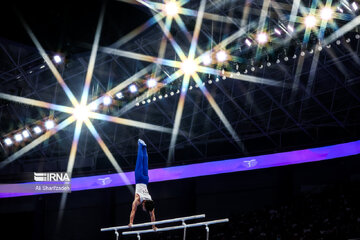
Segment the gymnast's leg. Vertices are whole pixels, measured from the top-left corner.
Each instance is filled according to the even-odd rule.
[[[140,138],[138,141],[138,153],[136,162],[135,173],[135,177],[136,183],[139,183],[148,184],[149,179],[148,174],[148,156],[147,152],[146,145]]]

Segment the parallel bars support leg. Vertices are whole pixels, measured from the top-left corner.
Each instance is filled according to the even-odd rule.
[[[205,230],[206,228],[206,240],[209,240],[209,228],[207,224]]]
[[[183,240],[186,240],[186,224],[184,220],[183,219],[182,224],[184,227],[184,229]]]

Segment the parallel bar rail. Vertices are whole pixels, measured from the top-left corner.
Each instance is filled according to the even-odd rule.
[[[206,226],[219,223],[229,222],[229,219],[227,218],[225,219],[215,220],[211,221],[196,223],[185,225],[187,226],[182,225],[170,227],[160,228],[156,230],[156,231],[152,229],[135,231],[131,231],[123,232],[122,235],[128,235],[137,234],[135,235],[141,234],[154,232],[158,232],[174,230],[188,228],[202,226]],[[207,230],[208,232],[208,229]]]
[[[197,215],[185,217],[183,217],[172,219],[158,221],[154,222],[150,222],[139,224],[135,224],[131,227],[134,228],[147,226],[164,224],[168,223],[177,222],[183,221],[181,222],[183,222],[187,220],[197,219],[201,218],[205,218],[205,214],[200,214],[202,215]],[[105,228],[101,228],[101,231],[114,231],[131,228],[127,225],[123,226],[121,226]],[[189,226],[188,224],[187,226]]]

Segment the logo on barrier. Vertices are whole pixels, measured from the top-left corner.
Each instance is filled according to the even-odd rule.
[[[258,163],[256,159],[250,159],[252,160],[243,161],[243,162],[246,168],[247,167],[248,168],[255,167],[257,164]]]
[[[111,183],[112,181],[113,180],[109,177],[105,177],[107,178],[99,178],[97,179],[97,183],[100,185],[107,185]]]

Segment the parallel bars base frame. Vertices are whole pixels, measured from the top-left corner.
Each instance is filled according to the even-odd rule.
[[[186,224],[185,221],[188,220],[203,218],[205,217],[205,213],[200,215],[191,216],[185,217],[172,219],[164,220],[153,222],[149,222],[140,224],[136,224],[132,226],[132,228],[148,226],[153,225],[157,225],[176,222],[182,221],[182,225],[162,228],[157,229],[156,231],[152,229],[135,231],[131,231],[123,232],[122,235],[137,235],[137,240],[141,240],[141,234],[155,232],[172,231],[170,230],[184,229],[184,233],[183,240],[187,239],[186,238],[186,232],[187,228],[203,226],[205,226],[206,234],[206,239],[208,240],[209,238],[209,225],[221,223],[229,222],[229,218],[197,223],[190,224]],[[119,236],[119,234],[117,230],[128,229],[131,227],[127,226],[122,226],[106,228],[102,228],[101,231],[115,231],[116,239],[117,240],[118,240]]]

